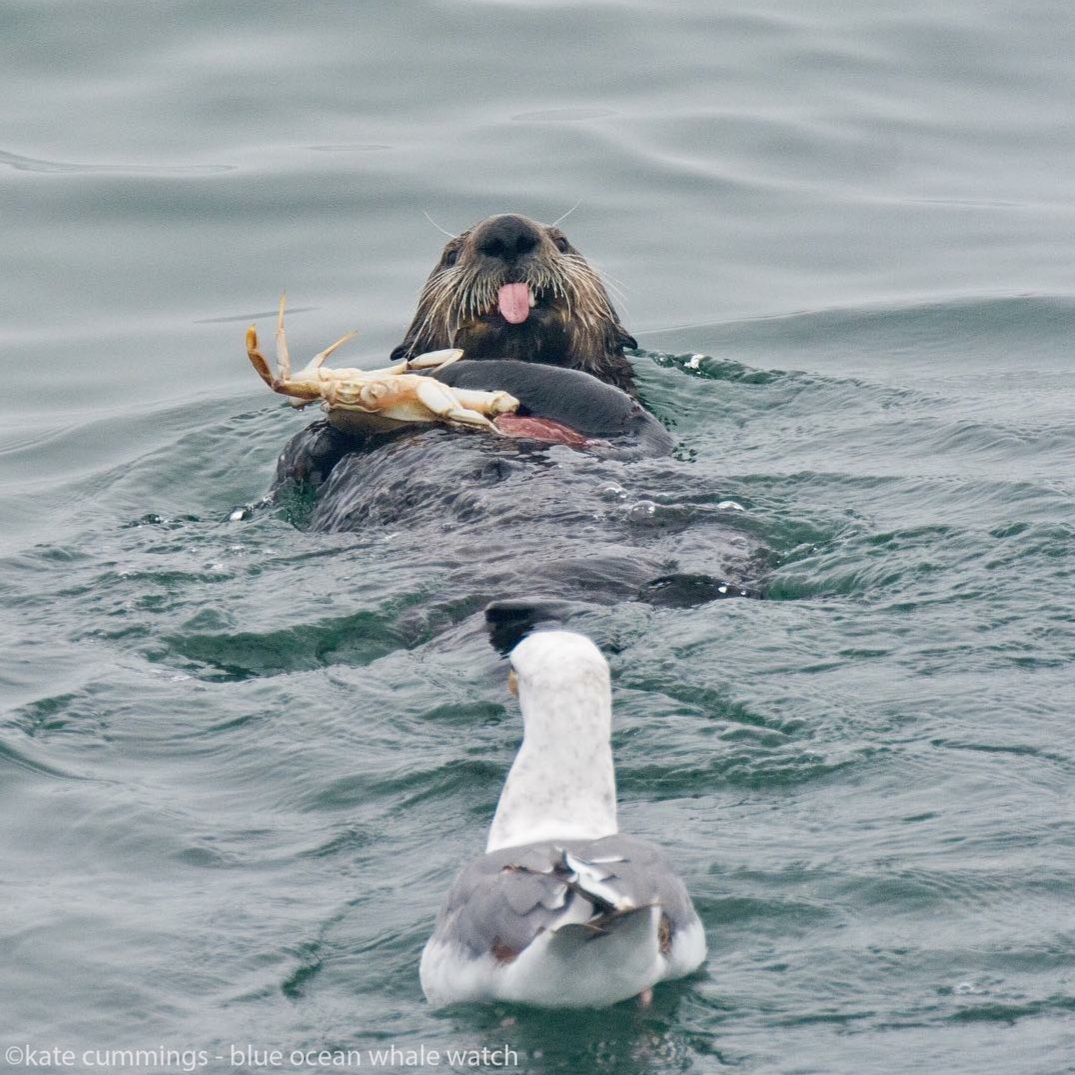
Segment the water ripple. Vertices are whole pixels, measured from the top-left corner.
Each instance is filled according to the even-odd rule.
[[[15,170],[47,174],[115,174],[157,176],[163,177],[217,175],[236,170],[236,166],[219,164],[193,165],[143,165],[126,163],[122,164],[88,164],[38,159],[0,150],[0,165],[6,165]]]

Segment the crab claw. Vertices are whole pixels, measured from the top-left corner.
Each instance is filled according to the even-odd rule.
[[[274,378],[267,361],[260,351],[258,338],[255,325],[251,323],[246,333],[246,348],[249,359],[263,381],[271,388],[275,389]]]

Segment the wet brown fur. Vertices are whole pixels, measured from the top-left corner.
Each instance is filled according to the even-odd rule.
[[[393,361],[448,347],[462,348],[467,359],[508,359],[542,363],[585,371],[634,395],[635,386],[631,367],[623,352],[637,343],[620,323],[601,279],[559,229],[511,214],[490,217],[449,241],[422,291],[414,319],[402,343],[393,352]],[[497,292],[504,283],[526,282],[537,300],[527,319],[520,325],[509,324],[497,311]]]

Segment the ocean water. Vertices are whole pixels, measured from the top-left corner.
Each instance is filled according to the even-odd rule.
[[[7,0],[0,8],[0,344],[5,382],[0,440],[0,1071],[224,1072],[360,1070],[561,1072],[1056,1073],[1075,1071],[1075,576],[1075,189],[1075,16],[1067,3],[654,0],[258,3]],[[564,448],[550,450],[551,489],[571,490],[563,514],[533,519],[533,546],[627,543],[690,568],[719,566],[764,588],[768,599],[663,609],[632,600],[577,600],[572,623],[601,643],[613,667],[622,827],[665,844],[693,894],[711,946],[703,974],[659,989],[653,1007],[566,1014],[494,1007],[431,1012],[418,987],[418,956],[454,870],[479,851],[521,729],[480,616],[490,579],[481,540],[498,526],[477,499],[415,536],[383,523],[352,534],[313,534],[270,507],[228,520],[267,491],[279,447],[308,420],[266,392],[242,353],[247,323],[269,330],[279,291],[289,290],[292,353],[307,356],[355,326],[354,362],[376,364],[401,338],[443,235],[503,210],[551,221],[573,209],[564,230],[614,285],[646,400],[677,437],[674,458],[606,469]]]

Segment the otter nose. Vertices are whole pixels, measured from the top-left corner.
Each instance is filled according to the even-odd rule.
[[[537,225],[521,216],[507,214],[490,218],[481,225],[478,233],[475,237],[475,246],[483,254],[511,263],[537,248],[542,237]]]

